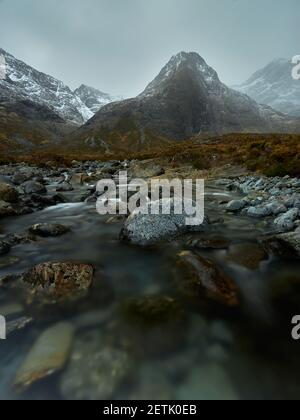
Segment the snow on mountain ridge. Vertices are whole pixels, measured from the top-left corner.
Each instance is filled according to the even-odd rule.
[[[86,93],[84,100],[61,81],[51,76],[41,72],[28,65],[22,61],[17,59],[12,55],[0,48],[0,56],[4,57],[6,65],[5,78],[0,79],[0,86],[10,91],[12,95],[23,99],[28,100],[47,107],[55,112],[66,121],[77,125],[81,125],[88,121],[102,106],[114,100],[108,95],[89,87],[89,94]],[[1,90],[0,92],[0,100],[1,98]]]
[[[241,85],[233,87],[241,92],[246,94],[258,102],[269,106],[280,112],[296,117],[300,117],[300,82],[293,79],[292,74],[293,65],[291,61],[286,59],[281,58],[274,60],[265,67],[254,73],[246,82]]]
[[[81,100],[94,114],[98,112],[102,107],[112,102],[119,100],[119,98],[115,98],[110,95],[92,87],[83,84],[73,92],[74,94],[81,99]]]

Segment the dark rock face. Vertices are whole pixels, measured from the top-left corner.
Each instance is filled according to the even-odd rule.
[[[271,110],[260,106],[247,96],[229,88],[220,81],[216,72],[196,53],[182,53],[174,56],[142,94],[135,98],[107,105],[103,108],[84,126],[78,130],[75,139],[86,142],[90,141],[103,147],[109,147],[112,134],[117,138],[118,133],[121,138],[127,137],[129,142],[134,140],[139,139],[141,146],[147,144],[151,136],[163,136],[170,139],[183,140],[200,133],[219,133],[248,131],[263,132],[272,131],[276,128],[281,130],[285,123],[283,116]]]

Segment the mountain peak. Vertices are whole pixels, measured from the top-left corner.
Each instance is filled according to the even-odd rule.
[[[168,63],[163,68],[156,78],[151,82],[140,96],[142,97],[147,96],[151,96],[159,91],[164,89],[170,80],[171,81],[180,71],[188,71],[199,84],[203,84],[209,88],[221,84],[218,75],[214,69],[208,65],[204,59],[196,52],[186,52],[182,51],[176,55],[172,56]]]
[[[99,90],[95,88],[82,84],[81,86],[74,91],[74,93],[94,114],[99,111],[102,107],[114,101],[114,98],[110,96],[110,95]]]
[[[253,74],[246,82],[235,88],[246,94],[259,103],[267,105],[282,113],[288,114],[294,117],[299,117],[300,113],[300,83],[292,78],[292,71],[293,65],[291,60],[283,58],[277,58]]]

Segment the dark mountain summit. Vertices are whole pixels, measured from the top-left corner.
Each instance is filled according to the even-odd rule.
[[[99,144],[108,146],[118,141],[124,144],[133,142],[141,147],[156,138],[165,138],[177,140],[183,140],[195,135],[204,133],[253,132],[282,131],[291,129],[291,121],[286,121],[284,116],[267,107],[260,106],[246,95],[229,88],[221,82],[216,71],[207,64],[204,59],[196,53],[189,53],[181,52],[170,60],[155,79],[151,82],[141,94],[135,98],[107,105],[100,110],[96,115],[77,131],[76,139],[82,141],[86,144]]]

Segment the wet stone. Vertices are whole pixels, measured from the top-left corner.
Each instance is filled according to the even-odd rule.
[[[25,390],[33,384],[61,370],[65,365],[68,360],[70,354],[74,331],[73,326],[67,322],[62,322],[51,327],[41,334],[25,359],[16,376],[14,385],[18,390],[23,391]]]
[[[50,224],[44,223],[46,224],[38,224],[34,225],[30,228],[30,232],[33,234],[44,237],[54,237],[61,236],[71,231],[68,227],[58,224]]]
[[[36,300],[46,303],[53,303],[71,301],[75,301],[84,297],[92,285],[94,273],[94,269],[92,266],[84,264],[71,262],[61,263],[50,262],[50,263],[39,264],[20,277],[27,286],[28,303],[29,302]]]
[[[239,297],[238,290],[232,279],[228,276],[218,267],[210,261],[190,251],[184,251],[178,254],[177,263],[181,275],[178,281],[180,290],[187,296],[194,299],[201,299],[214,301],[226,306],[234,307],[239,305]]]
[[[61,378],[60,385],[60,390],[64,398],[68,400],[103,400],[112,398],[120,386],[127,377],[132,367],[132,362],[130,357],[126,351],[104,344],[102,334],[92,333],[89,335],[84,335],[76,340],[69,363]]]
[[[265,251],[263,247],[255,243],[245,243],[239,244],[231,245],[227,253],[226,257],[227,261],[232,262],[237,265],[244,267],[250,270],[255,270],[259,268],[262,261],[267,260],[268,256]]]

